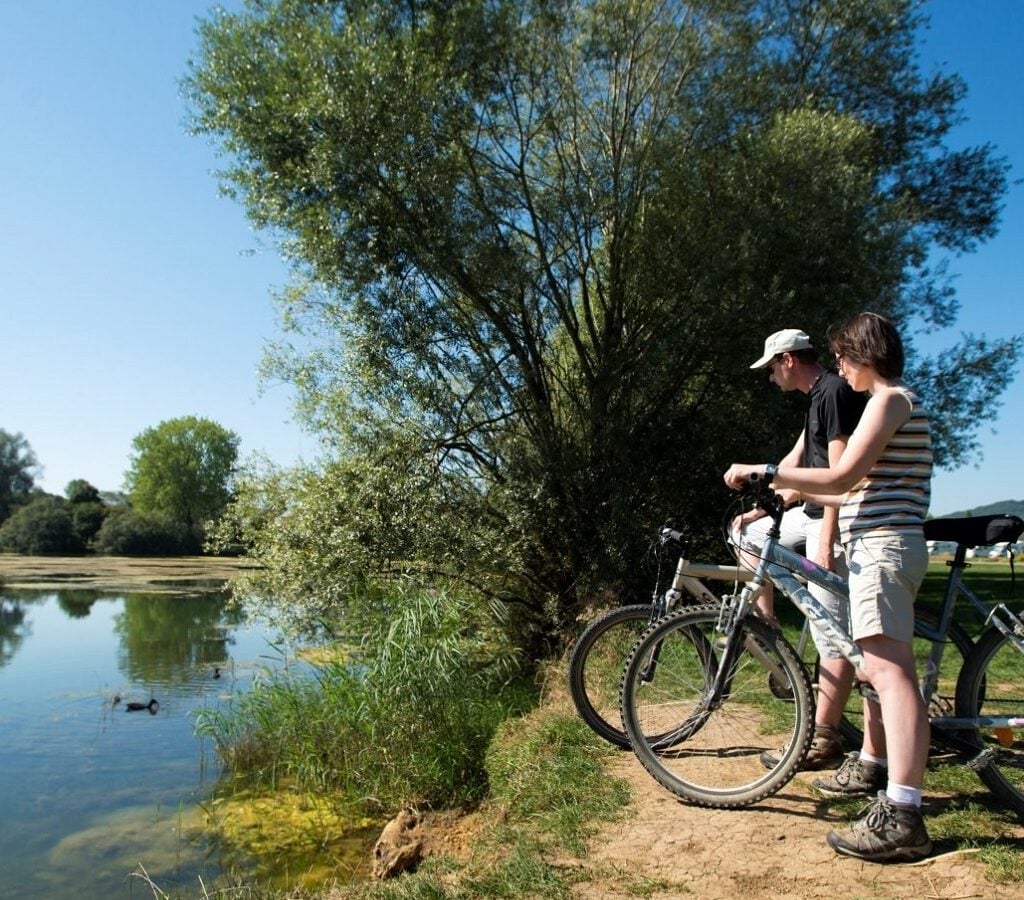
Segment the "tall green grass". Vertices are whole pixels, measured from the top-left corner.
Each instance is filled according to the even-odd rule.
[[[490,610],[462,594],[400,581],[360,620],[361,633],[338,647],[337,660],[315,665],[313,678],[290,671],[266,675],[225,712],[202,713],[197,730],[212,739],[219,755],[236,774],[245,775],[260,786],[275,787],[283,778],[300,789],[338,791],[365,810],[392,810],[402,804],[455,805],[476,800],[486,793],[485,751],[501,721],[534,705],[536,698],[516,652],[504,640]]]

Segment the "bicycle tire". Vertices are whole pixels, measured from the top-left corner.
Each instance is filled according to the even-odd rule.
[[[930,716],[950,715],[954,709],[956,684],[965,661],[974,647],[974,642],[967,631],[955,621],[951,621],[947,634],[947,642],[959,655],[959,666],[950,666],[948,648],[943,657],[942,675],[928,703]],[[863,703],[855,684],[838,729],[843,740],[849,749],[860,749],[863,741]],[[939,612],[928,608],[915,608],[914,618],[915,624],[915,656],[919,670],[924,664],[931,649],[933,642],[926,637],[921,625],[934,633],[939,623]],[[818,681],[820,660],[815,659],[814,682]],[[941,743],[940,736],[936,735],[935,743]]]
[[[623,671],[621,697],[623,723],[635,754],[648,772],[671,793],[697,805],[716,808],[734,808],[750,805],[776,792],[793,777],[808,750],[813,732],[813,701],[810,680],[801,659],[780,632],[752,617],[745,619],[742,650],[730,669],[723,695],[711,705],[708,697],[718,669],[718,658],[701,658],[701,648],[720,642],[721,608],[715,604],[681,609],[651,625],[634,648]],[[753,654],[745,641],[751,638],[776,675],[791,692],[792,699],[777,696],[769,684],[769,670]],[[661,648],[655,679],[643,681],[646,659],[655,645]],[[781,745],[786,747],[775,768],[765,769],[760,757],[765,750],[776,751]],[[668,733],[670,737],[657,742],[647,735]]]
[[[1012,641],[993,625],[981,635],[967,659],[957,683],[955,708],[957,717],[991,716],[1020,714],[1024,708],[1024,656]],[[983,755],[971,764],[990,792],[1024,822],[1024,727],[1000,729],[980,726],[959,731],[958,736]]]
[[[622,668],[637,640],[656,619],[654,606],[647,604],[621,607],[611,610],[592,622],[581,635],[573,649],[568,669],[569,690],[577,711],[592,730],[608,742],[621,749],[631,749],[629,739],[621,725],[619,694]],[[715,652],[708,644],[700,648],[700,658],[712,660]],[[669,745],[669,733],[650,735],[653,742]]]
[[[591,622],[580,635],[570,655],[568,669],[568,687],[577,712],[590,728],[606,741],[622,749],[630,749],[629,739],[622,727],[618,701],[622,667],[639,638],[654,620],[654,606],[650,604],[633,604],[612,609]]]

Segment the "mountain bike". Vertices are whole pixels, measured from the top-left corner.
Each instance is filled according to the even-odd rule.
[[[848,597],[847,582],[778,543],[782,504],[762,479],[749,490],[755,503],[774,518],[755,573],[738,595],[725,602],[678,609],[649,626],[632,651],[623,670],[620,699],[623,724],[637,758],[662,785],[681,798],[704,806],[726,808],[750,805],[776,792],[794,776],[811,743],[815,707],[808,672],[785,635],[753,612],[752,593],[768,579],[801,610],[858,669],[863,659],[860,648],[794,574]],[[968,548],[1015,541],[1024,529],[1024,521],[1014,515],[929,520],[925,527],[926,539],[954,542],[957,546],[948,577],[944,600],[925,638],[931,642],[920,687],[927,702],[933,741],[959,756],[1006,806],[1024,819],[1024,622],[1004,604],[990,605],[979,599],[962,580]],[[950,698],[949,674],[943,675],[943,654],[950,643],[955,605],[962,596],[985,617],[987,629],[965,655]],[[760,754],[784,746],[773,769],[765,769]],[[693,651],[700,640],[720,649],[714,659]],[[765,675],[767,670],[785,690],[769,689]],[[657,648],[657,667],[653,673],[647,661]],[[870,686],[862,685],[862,693],[872,697]],[[752,642],[760,652],[747,651]]]
[[[688,560],[682,533],[667,524],[659,529],[656,541],[658,575],[650,602],[619,606],[597,617],[582,632],[573,647],[568,664],[568,686],[576,710],[593,731],[610,743],[622,749],[631,749],[631,744],[620,717],[619,698],[622,669],[631,651],[647,628],[680,605],[717,604],[730,601],[741,585],[754,578],[754,572],[738,563],[727,565],[701,563]],[[848,703],[839,725],[840,736],[848,747],[859,748],[862,738],[862,707],[859,694]],[[915,650],[922,659],[928,654],[939,626],[935,612],[925,609],[915,611]],[[945,635],[962,662],[974,643],[967,632],[955,621],[947,625]],[[784,699],[789,699],[786,685],[769,660],[762,660],[768,671],[767,687]],[[932,702],[952,710],[954,681],[949,680],[936,689]],[[811,646],[809,624],[805,618],[796,646],[797,656],[803,661],[807,656],[807,648]],[[663,593],[660,586],[661,573],[668,559],[678,553],[671,582]],[[706,586],[705,581],[732,582],[732,591],[722,600]],[[817,681],[817,652],[806,661],[813,686]],[[714,665],[714,646],[698,641],[700,653]],[[663,747],[667,736],[664,728],[649,736]],[[750,641],[748,651],[758,653],[758,645]]]

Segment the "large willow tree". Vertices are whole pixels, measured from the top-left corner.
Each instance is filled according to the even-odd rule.
[[[271,589],[328,613],[352,577],[397,562],[465,577],[522,607],[520,619],[550,634],[602,588],[629,581],[652,527],[666,514],[713,535],[726,500],[719,473],[734,459],[766,459],[790,446],[801,421],[796,409],[746,369],[770,331],[798,325],[822,340],[827,325],[864,308],[894,316],[908,334],[953,321],[958,304],[935,259],[972,248],[995,231],[1007,167],[989,146],[955,149],[945,144],[965,88],[957,76],[921,73],[913,49],[919,14],[908,0],[349,0],[250,0],[241,14],[218,13],[200,26],[200,48],[188,78],[196,131],[218,141],[230,162],[222,177],[257,225],[281,239],[297,277],[282,299],[286,326],[304,337],[277,346],[271,366],[298,385],[305,421],[324,438],[328,458],[318,470],[255,475],[235,507],[240,525],[268,564]],[[975,449],[975,425],[1004,388],[1020,342],[967,337],[936,360],[914,357],[914,381],[932,399],[939,460],[955,466]]]

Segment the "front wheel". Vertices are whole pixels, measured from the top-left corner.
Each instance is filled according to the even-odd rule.
[[[678,796],[702,806],[725,808],[746,806],[774,793],[792,778],[809,747],[813,730],[813,701],[810,680],[797,654],[780,633],[750,615],[743,621],[738,658],[718,677],[725,636],[721,631],[722,611],[718,605],[681,609],[651,626],[633,649],[623,673],[621,697],[623,723],[638,759],[659,783]],[[766,751],[780,751],[779,759],[771,769],[764,766],[760,757]],[[651,679],[648,661],[655,648],[659,649],[657,667]],[[703,648],[714,648],[717,654],[709,657]]]
[[[1024,821],[1024,655],[1010,638],[993,626],[983,633],[965,662],[956,686],[955,709],[957,718],[1008,716],[1019,720],[1020,724],[1005,727],[979,726],[959,733],[979,754],[972,766],[992,793]]]

